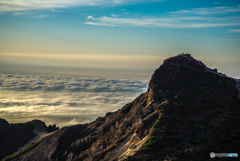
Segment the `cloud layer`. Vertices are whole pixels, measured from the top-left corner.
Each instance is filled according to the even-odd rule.
[[[113,80],[104,78],[96,79],[82,78],[62,76],[53,77],[45,76],[26,75],[24,76],[8,74],[4,75],[1,75],[0,89],[4,90],[27,91],[34,91],[38,90],[47,91],[68,91],[73,92],[71,91],[80,92],[141,92],[146,86],[146,82],[144,82],[137,80],[131,80],[127,79],[119,80]]]
[[[6,119],[10,122],[24,122],[36,119],[40,119],[46,122],[46,124],[52,124],[54,123],[61,127],[79,123],[86,123],[92,121],[110,111],[115,111],[127,103],[131,101],[142,92],[146,91],[147,82],[139,80],[127,80],[91,79],[61,76],[53,77],[29,75],[22,76],[6,74],[2,74],[0,78],[0,117]]]

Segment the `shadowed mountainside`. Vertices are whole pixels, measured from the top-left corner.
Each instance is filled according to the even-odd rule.
[[[239,116],[240,112],[240,81],[226,76],[224,74],[218,73],[216,69],[211,69],[207,67],[201,62],[191,57],[191,54],[180,54],[180,55],[166,59],[163,63],[154,73],[149,83],[148,91],[140,95],[132,102],[127,104],[118,111],[111,113],[107,113],[104,117],[100,117],[88,124],[65,127],[49,134],[41,138],[36,146],[27,152],[12,159],[28,161],[32,160],[43,161],[48,160],[57,161],[108,160],[195,160],[210,160],[209,152],[233,153],[239,153],[240,149],[240,144],[239,139],[240,133],[239,128],[240,124],[240,120]],[[229,158],[217,158],[224,160]]]
[[[7,155],[8,155],[16,151],[18,147],[24,145],[27,141],[35,136],[35,133],[33,132],[34,128],[34,126],[29,123],[21,124],[9,124],[6,120],[2,119],[0,119],[0,125],[1,129],[0,136],[0,159],[2,159]]]
[[[19,151],[19,148],[24,147],[25,144],[28,144],[29,141],[34,138],[40,133],[46,133],[54,131],[58,129],[55,125],[47,127],[44,122],[43,122],[39,120],[34,120],[30,122],[24,123],[13,124],[9,124],[6,120],[0,118],[0,130],[1,128],[0,137],[0,159],[2,159],[6,156],[11,154],[17,151]]]

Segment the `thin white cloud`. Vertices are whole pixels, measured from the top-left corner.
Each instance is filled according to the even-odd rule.
[[[235,32],[240,33],[240,29],[231,29],[228,31],[233,32]]]
[[[112,17],[118,17],[114,14],[111,14]]]
[[[40,14],[42,15],[32,14],[26,13],[28,14],[12,14],[15,16],[28,17],[34,19],[43,19],[49,16],[46,15],[44,15]]]
[[[121,0],[114,0],[115,5],[116,4],[120,4],[124,2]]]
[[[20,16],[24,15],[24,16],[32,14],[31,12],[17,12],[12,14],[14,15],[12,16],[19,16],[22,15]]]
[[[152,27],[173,28],[196,28],[213,27],[234,26],[240,25],[240,21],[239,21],[238,17],[233,18],[233,16],[230,22],[228,18],[224,19],[223,18],[219,19],[217,18],[203,17],[178,17],[180,16],[171,17],[171,16],[163,18],[120,18],[110,17],[104,16],[100,18],[95,18],[91,16],[87,17],[91,17],[90,21],[84,23],[89,25],[110,26],[133,26]]]
[[[236,26],[240,25],[240,17],[231,15],[228,13],[240,13],[240,7],[213,7],[211,8],[195,8],[188,10],[179,10],[174,12],[170,12],[166,13],[163,16],[151,17],[142,16],[144,17],[132,17],[125,15],[125,17],[120,18],[103,16],[99,18],[93,18],[87,22],[84,23],[89,25],[110,26],[135,26],[150,27],[173,28],[198,28],[217,27],[232,26]]]
[[[34,19],[43,19],[49,16],[46,15],[44,14],[35,14],[34,12],[30,11],[18,11],[18,12],[11,14],[14,16],[28,17]]]
[[[89,19],[93,19],[93,17],[91,16],[89,16],[85,18]]]
[[[101,23],[91,22],[86,22],[84,23],[88,25],[101,26],[109,26],[114,27],[114,25],[109,24],[105,23]]]
[[[193,8],[189,10],[180,10],[173,12],[169,12],[172,14],[190,14],[205,15],[214,14],[218,14],[233,13],[240,12],[240,8],[238,7],[229,7],[225,6],[223,7],[219,7],[203,8]]]
[[[55,9],[51,9],[51,11],[56,13],[59,12],[61,11],[56,11]]]
[[[102,5],[110,5],[108,6],[116,5],[136,3],[147,3],[157,1],[163,1],[161,0],[147,0],[149,1],[143,0],[56,0],[47,0],[49,1],[43,0],[0,0],[0,12],[13,11],[17,11],[36,10],[58,8],[64,8],[80,6],[88,6],[97,5],[95,6]]]

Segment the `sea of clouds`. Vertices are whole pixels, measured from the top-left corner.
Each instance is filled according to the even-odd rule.
[[[52,124],[56,124],[61,127],[76,124],[91,122],[100,116],[104,116],[108,112],[112,112],[118,110],[127,103],[132,101],[141,93],[145,92],[147,89],[148,82],[144,80],[134,79],[109,79],[103,78],[99,79],[95,78],[84,78],[73,76],[52,76],[30,75],[4,74],[0,74],[0,118],[4,118],[11,123],[30,121],[34,119],[39,119],[45,122],[47,125]]]

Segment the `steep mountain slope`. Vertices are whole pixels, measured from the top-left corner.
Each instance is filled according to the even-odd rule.
[[[210,160],[209,156],[210,152],[239,152],[240,148],[240,144],[239,140],[240,132],[239,128],[240,124],[239,113],[240,115],[239,80],[233,79],[207,67],[201,62],[194,59],[188,54],[180,54],[180,55],[166,59],[162,65],[155,71],[149,84],[148,91],[142,94],[132,102],[127,104],[119,110],[115,112],[106,114],[106,116],[97,118],[94,122],[88,124],[71,126],[63,128],[39,139],[39,143],[29,151],[16,157],[12,160],[35,160],[40,161],[51,160],[55,161],[106,160],[192,160]]]
[[[148,91],[150,100],[159,100],[161,101],[166,99],[169,100],[155,107],[161,113],[160,116],[154,125],[151,133],[141,150],[137,152],[134,156],[128,158],[128,160],[139,160],[139,158],[144,158],[144,160],[175,160],[210,160],[209,156],[210,152],[225,153],[239,153],[240,149],[240,144],[239,140],[240,132],[240,121],[239,117],[240,111],[239,89],[237,88],[239,81],[226,76],[208,68],[201,62],[194,59],[189,55],[181,55],[165,60],[162,66],[156,70],[150,82]],[[226,158],[221,158],[222,160],[226,160]]]

